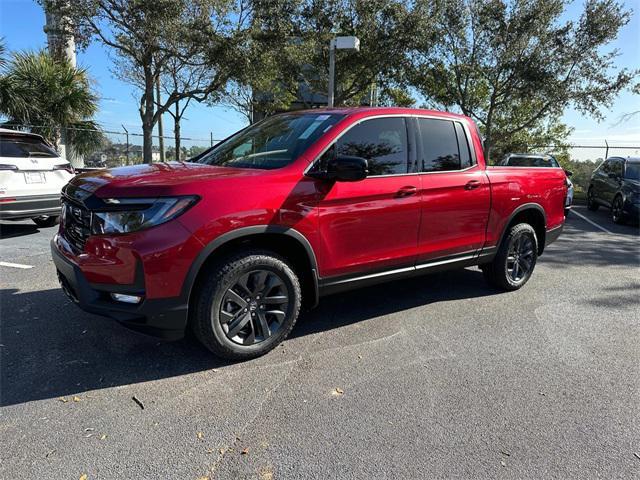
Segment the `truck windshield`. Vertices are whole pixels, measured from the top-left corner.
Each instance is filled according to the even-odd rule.
[[[274,169],[283,167],[289,164],[299,156],[324,133],[345,116],[337,114],[304,113],[306,114],[282,114],[270,117],[245,129],[191,161],[214,166],[221,166],[241,168]]]
[[[627,163],[624,177],[627,179],[636,180],[640,180],[640,163]]]

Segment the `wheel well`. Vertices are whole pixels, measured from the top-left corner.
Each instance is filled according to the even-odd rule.
[[[218,262],[242,249],[251,248],[269,250],[288,261],[291,267],[299,277],[303,295],[303,306],[309,308],[315,306],[318,300],[314,267],[305,247],[293,237],[285,234],[271,233],[261,233],[257,234],[251,234],[230,240],[217,248],[209,255],[201,266],[192,285],[192,293],[196,289],[200,282],[202,276]],[[191,294],[190,301],[196,296]]]
[[[509,231],[510,228],[519,223],[527,223],[533,227],[538,241],[538,255],[542,254],[544,250],[546,235],[546,227],[544,214],[536,208],[526,208],[515,215],[511,220],[505,229],[505,233]]]

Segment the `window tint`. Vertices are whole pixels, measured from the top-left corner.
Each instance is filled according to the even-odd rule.
[[[0,156],[5,157],[47,157],[52,158],[59,157],[55,150],[47,145],[37,138],[25,136],[8,135],[4,136],[0,136]]]
[[[461,160],[458,147],[458,142],[455,131],[454,122],[445,120],[418,118],[418,122],[421,138],[421,156],[423,160],[422,171],[428,172],[435,171],[459,170],[461,167]]]
[[[369,166],[369,175],[381,175],[407,173],[408,169],[407,150],[407,133],[404,119],[399,117],[392,117],[367,120],[353,127],[337,140],[337,155],[356,156],[367,159]]]
[[[602,164],[601,169],[604,174],[605,172],[605,174],[610,172],[611,170],[611,160],[607,160]]]
[[[623,173],[623,161],[619,159],[617,159],[612,162],[611,167],[611,172],[615,174],[616,176],[621,177],[622,177]]]
[[[470,167],[472,164],[469,145],[467,139],[466,135],[463,128],[461,124],[457,122],[454,123],[458,141],[458,145],[460,154],[461,166],[462,169]]]
[[[624,178],[635,180],[640,180],[640,163],[627,163],[626,166]]]

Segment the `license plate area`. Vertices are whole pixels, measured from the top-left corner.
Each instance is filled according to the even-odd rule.
[[[44,172],[24,172],[25,179],[25,183],[28,184],[39,184],[46,183],[46,180]]]

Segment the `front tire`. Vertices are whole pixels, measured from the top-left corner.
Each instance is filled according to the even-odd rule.
[[[599,207],[599,205],[596,201],[594,196],[593,187],[588,188],[587,197],[587,206],[588,210],[593,211],[597,211]]]
[[[59,223],[60,216],[41,216],[39,217],[35,217],[31,219],[37,226],[41,228],[45,228],[52,227]]]
[[[623,200],[621,196],[617,195],[614,199],[612,206],[611,212],[612,217],[612,221],[617,224],[623,224],[625,220],[624,209],[623,211],[624,205]]]
[[[274,348],[286,338],[294,326],[299,314],[302,298],[299,280],[295,272],[284,259],[270,251],[246,250],[222,261],[211,268],[197,292],[192,326],[196,336],[205,347],[218,356],[234,360],[244,360],[261,356]]]
[[[522,223],[511,227],[492,262],[481,267],[486,280],[492,285],[505,291],[514,291],[525,285],[531,276],[537,262],[538,242],[535,231],[531,225]]]

